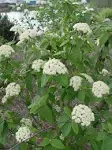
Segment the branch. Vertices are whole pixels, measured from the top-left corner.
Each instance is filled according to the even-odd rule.
[[[43,132],[50,131],[48,130],[53,129],[53,126],[50,126],[49,128],[41,130],[33,135],[29,138],[19,143],[18,143],[12,147],[8,149],[10,150],[14,150],[14,148],[15,148],[21,144],[25,142],[38,135]],[[70,119],[65,122],[60,122],[55,125],[62,123],[66,123],[70,121],[72,119]]]

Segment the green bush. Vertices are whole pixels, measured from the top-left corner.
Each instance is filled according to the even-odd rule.
[[[1,16],[0,14],[0,36],[1,36],[5,39],[9,41],[11,41],[12,40],[14,36],[14,32],[11,32],[10,29],[13,25],[14,24],[9,21],[7,16]]]
[[[103,8],[100,13],[100,16],[105,19],[105,18],[109,18],[112,19],[112,9],[110,8],[104,8],[106,9]]]
[[[8,42],[8,41],[1,36],[0,37],[0,46]]]
[[[111,22],[98,22],[95,15],[99,12],[95,9],[86,8],[82,5],[76,4],[69,0],[67,1],[53,0],[38,10],[38,18],[47,25],[48,29],[44,34],[37,35],[35,30],[28,32],[28,31],[20,35],[20,41],[18,44],[11,47],[8,45],[3,45],[0,48],[0,70],[1,90],[0,88],[1,96],[1,103],[0,105],[1,111],[0,120],[1,118],[0,127],[0,143],[1,149],[9,149],[13,150],[17,149],[24,150],[73,150],[112,150],[112,78],[112,30],[112,26]]]

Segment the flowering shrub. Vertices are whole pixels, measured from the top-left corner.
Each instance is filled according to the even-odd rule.
[[[112,69],[111,70],[112,62],[111,53],[112,47],[112,25],[111,21],[107,22],[99,20],[97,10],[93,9],[88,6],[75,2],[75,3],[71,0],[64,1],[56,0],[46,2],[48,3],[38,9],[37,21],[42,22],[42,27],[48,30],[28,29],[19,33],[19,43],[10,45],[11,43],[6,44],[0,47],[0,56],[4,58],[0,60],[0,93],[1,102],[0,107],[1,111],[0,120],[1,118],[0,127],[0,145],[2,149],[6,149],[15,150],[15,149],[26,150],[30,149],[33,150],[92,150],[111,150],[112,140],[112,109],[112,79],[111,75]],[[21,31],[14,27],[15,32]]]

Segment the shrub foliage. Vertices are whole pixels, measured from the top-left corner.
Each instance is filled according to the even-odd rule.
[[[112,80],[111,76],[112,70],[112,22],[110,21],[104,21],[98,20],[98,11],[94,8],[70,1],[53,0],[42,7],[38,8],[38,14],[37,19],[45,25],[47,26],[47,31],[42,35],[37,37],[31,36],[32,38],[26,36],[27,39],[16,45],[12,45],[14,52],[11,48],[7,58],[7,51],[6,51],[0,55],[0,68],[1,104],[0,141],[2,150],[6,148],[13,150],[17,149],[24,150],[32,149],[33,150],[86,150],[88,149],[93,150],[111,150],[112,140],[112,99]],[[11,139],[17,139],[8,144],[8,137],[11,131]],[[81,23],[85,23],[83,27]],[[80,23],[78,26],[75,24]]]

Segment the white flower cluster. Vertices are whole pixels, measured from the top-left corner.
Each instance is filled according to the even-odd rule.
[[[92,123],[91,122],[95,120],[94,115],[94,114],[91,109],[87,106],[85,105],[80,104],[78,105],[73,108],[72,115],[72,120],[73,120],[77,123],[79,123],[83,126],[88,126]]]
[[[8,58],[12,55],[11,54],[15,52],[11,46],[7,45],[2,45],[0,48],[0,59],[1,61],[2,57]]]
[[[104,69],[103,68],[101,74],[104,76],[109,75],[109,74],[108,70]]]
[[[33,68],[36,72],[40,72],[41,71],[41,67],[42,69],[45,63],[46,62],[41,59],[39,59],[37,60],[33,61],[32,66],[32,70]]]
[[[65,65],[58,59],[54,59],[56,58],[52,59],[51,59],[47,61],[44,65],[43,72],[44,74],[53,75],[60,74],[64,74],[68,73],[68,71]]]
[[[78,91],[80,87],[82,82],[82,78],[79,76],[73,76],[70,80],[70,87],[71,85],[74,89],[74,91]]]
[[[20,121],[23,126],[27,126],[31,127],[32,125],[32,121],[31,120],[26,118],[22,118],[21,121]]]
[[[82,32],[85,34],[90,34],[92,31],[87,23],[76,23],[73,27],[75,31]]]
[[[27,30],[20,35],[20,38],[19,36],[20,41],[24,41],[25,39],[34,38],[37,36],[37,31],[33,29],[29,29]]]
[[[31,132],[29,128],[27,127],[20,127],[16,133],[16,140],[19,142],[28,141],[31,136]]]
[[[20,85],[15,83],[16,82],[13,82],[9,84],[6,88],[6,94],[2,99],[2,103],[4,103],[8,100],[7,99],[13,96],[15,96],[19,95],[20,91]]]
[[[108,85],[101,81],[98,81],[93,83],[92,91],[93,93],[96,97],[101,98],[103,95],[108,94],[109,94],[109,90],[110,90],[108,86]]]
[[[20,91],[20,85],[15,83],[16,82],[13,82],[9,84],[6,88],[6,95],[10,97],[19,95]]]
[[[17,11],[20,11],[21,9],[21,7],[17,7]]]
[[[82,76],[85,77],[85,78],[91,85],[94,81],[91,76],[90,76],[85,73],[81,73]]]
[[[19,36],[19,40],[21,40],[17,43],[19,44],[23,43],[25,40],[29,40],[31,37],[31,39],[36,37],[39,36],[40,36],[44,33],[42,31],[38,31],[34,29],[29,29],[25,31]]]
[[[11,27],[10,30],[11,31],[15,32],[16,33],[14,34],[19,33],[19,35],[23,33],[24,31],[24,29],[19,25],[15,25]]]

